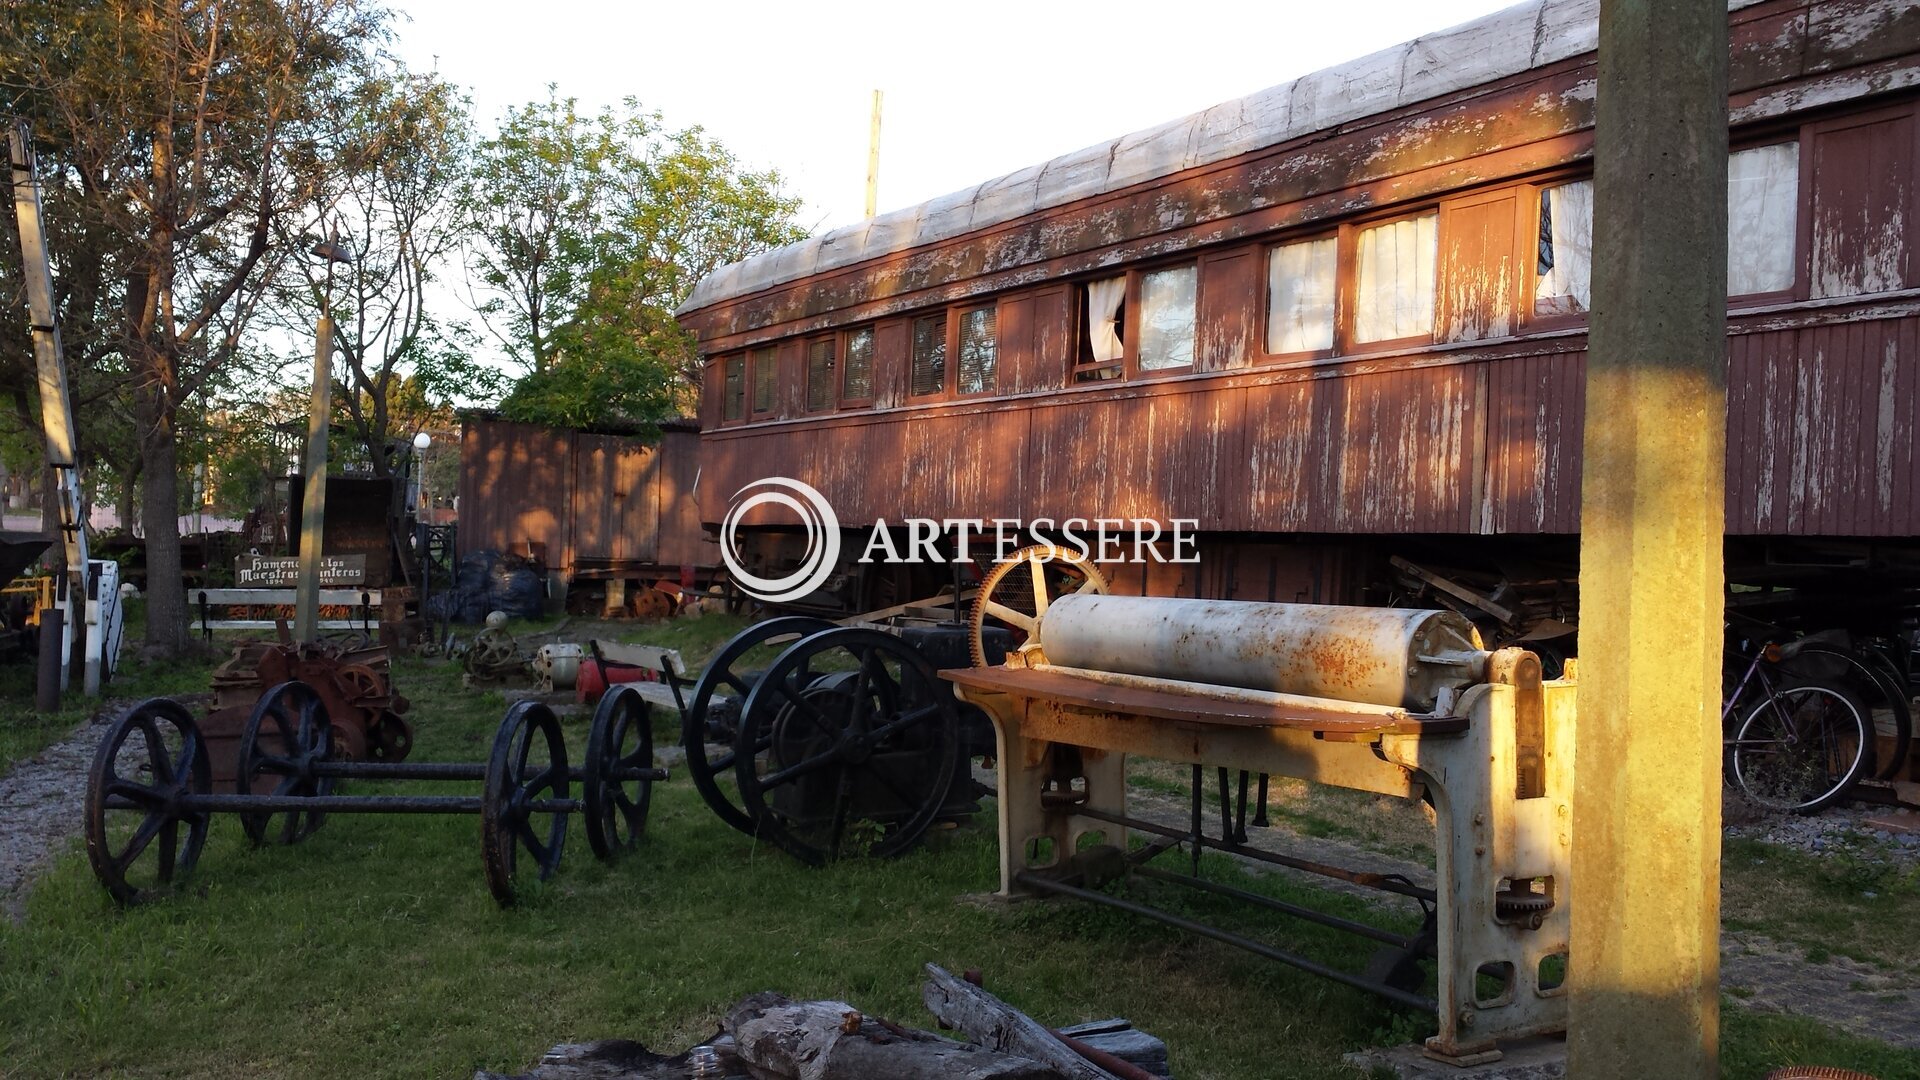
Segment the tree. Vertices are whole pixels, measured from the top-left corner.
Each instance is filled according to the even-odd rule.
[[[746,171],[727,149],[697,128],[666,132],[660,114],[643,111],[636,99],[584,118],[573,99],[561,99],[550,97],[509,112],[498,135],[479,146],[468,203],[477,242],[469,254],[469,272],[489,295],[478,307],[490,330],[527,373],[501,405],[509,419],[584,427],[609,421],[646,426],[686,410],[697,382],[695,345],[671,317],[700,277],[718,267],[806,235],[794,221],[800,200],[782,195],[778,173]]]
[[[468,104],[458,90],[434,75],[415,75],[377,61],[361,75],[345,103],[344,122],[329,134],[323,157],[330,163],[313,225],[302,234],[287,225],[290,245],[324,234],[348,254],[352,261],[327,267],[309,260],[299,263],[302,281],[287,311],[303,316],[293,329],[304,333],[323,306],[332,307],[337,352],[346,369],[346,384],[336,398],[349,429],[364,448],[377,477],[392,473],[385,449],[395,434],[394,395],[408,370],[422,374],[414,394],[444,392],[441,404],[458,396],[497,395],[502,381],[497,371],[473,362],[462,340],[428,309],[437,267],[454,250],[468,221],[455,210],[472,143]]]
[[[176,653],[187,641],[178,527],[179,415],[182,404],[232,360],[286,250],[270,250],[275,222],[313,195],[317,148],[337,114],[342,83],[384,35],[385,13],[354,0],[146,0],[42,0],[11,8],[0,30],[0,80],[12,109],[30,118],[39,139],[44,172],[101,241],[85,253],[101,260],[96,273],[76,276],[93,294],[68,293],[66,303],[88,306],[85,317],[67,316],[91,331],[67,337],[81,369],[117,365],[131,405],[151,585],[146,640],[157,653]]]

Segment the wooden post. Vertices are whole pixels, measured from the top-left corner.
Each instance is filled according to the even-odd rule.
[[[1693,1080],[1717,1077],[1721,762],[1719,720],[1724,575],[1726,218],[1728,16],[1724,0],[1603,0],[1600,15],[1595,177],[1593,310],[1587,371],[1582,516],[1580,643],[1573,859],[1581,893],[1571,899],[1568,1076],[1581,1080],[1654,1076]]]
[[[310,401],[310,419],[304,463],[304,483],[299,545],[300,559],[296,598],[295,641],[301,644],[316,641],[318,636],[318,596],[321,575],[330,410],[332,321],[330,314],[323,313],[316,322],[316,355]]]
[[[877,193],[882,104],[882,91],[875,88],[872,99],[868,163],[865,194],[865,217],[870,218],[875,216],[877,209]]]

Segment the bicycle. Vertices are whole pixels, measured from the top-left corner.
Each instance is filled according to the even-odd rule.
[[[1723,734],[1732,726],[1738,710],[1752,701],[1730,736],[1723,736],[1727,776],[1755,803],[1772,810],[1810,813],[1839,800],[1872,765],[1874,728],[1869,712],[1853,695],[1841,687],[1797,677],[1776,678],[1768,669],[1790,659],[1805,646],[1802,641],[1764,645],[1753,655],[1745,673],[1725,703],[1722,716]],[[1749,690],[1758,683],[1758,698]]]

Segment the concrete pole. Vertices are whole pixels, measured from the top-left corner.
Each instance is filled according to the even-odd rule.
[[[310,403],[310,419],[304,463],[304,483],[299,547],[300,555],[294,635],[296,642],[304,643],[317,641],[319,596],[325,502],[325,487],[330,410],[332,318],[324,312],[316,322],[316,357]]]
[[[1579,1080],[1650,1077],[1697,1080],[1717,1077],[1721,770],[1719,715],[1724,576],[1726,204],[1728,19],[1725,0],[1603,0],[1600,16],[1595,175],[1593,310],[1586,387],[1581,557],[1580,650],[1573,861],[1579,894],[1571,898],[1568,1075]]]
[[[865,217],[873,218],[877,211],[877,193],[881,129],[882,91],[875,88],[872,97],[868,162],[864,203]]]

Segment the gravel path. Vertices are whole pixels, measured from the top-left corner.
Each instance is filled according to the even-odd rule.
[[[23,760],[0,777],[0,912],[17,924],[24,919],[26,897],[34,878],[65,846],[66,839],[81,832],[87,773],[108,718],[116,712],[105,708],[68,735],[31,758]]]

